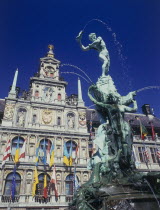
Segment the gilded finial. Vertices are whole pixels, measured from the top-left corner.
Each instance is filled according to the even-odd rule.
[[[52,45],[48,45],[48,48],[51,50],[55,49],[54,48],[54,46]]]
[[[48,45],[49,51],[47,55],[49,57],[54,57],[54,53],[53,52],[54,46],[50,44]]]

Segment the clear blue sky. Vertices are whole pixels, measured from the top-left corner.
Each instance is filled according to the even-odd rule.
[[[73,0],[13,0],[0,0],[0,25],[1,29],[0,36],[0,76],[1,80],[0,85],[0,99],[7,96],[9,87],[12,82],[14,73],[17,67],[19,67],[18,86],[24,89],[28,89],[29,85],[29,78],[38,70],[39,62],[39,58],[46,54],[48,44],[53,44],[55,47],[55,57],[63,63],[68,63],[76,65],[84,70],[95,83],[97,79],[101,74],[101,63],[98,59],[98,54],[94,51],[82,52],[74,38],[89,20],[96,18],[100,19],[108,24],[117,35],[117,40],[122,44],[122,54],[127,57],[125,68],[122,67],[113,38],[104,25],[98,22],[91,22],[87,27],[84,34],[83,41],[84,45],[89,44],[88,35],[91,32],[96,32],[98,36],[102,36],[106,43],[110,54],[111,62],[110,73],[120,94],[125,95],[130,91],[153,85],[160,86],[160,26],[159,22],[160,14],[160,0],[117,0],[83,0],[79,1]],[[156,117],[160,117],[160,90],[153,90],[141,91],[137,96],[139,108],[145,103],[149,103],[154,109]],[[77,93],[77,76],[73,75],[63,75],[69,83],[67,90],[68,95],[72,93]],[[87,95],[88,84],[82,80],[83,96],[87,106],[92,104]],[[60,71],[75,71],[70,67],[62,67]]]

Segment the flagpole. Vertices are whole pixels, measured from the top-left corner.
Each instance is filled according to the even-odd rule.
[[[11,198],[13,202],[15,200],[16,186],[16,168],[17,166],[15,162],[13,170],[12,182],[11,193]]]

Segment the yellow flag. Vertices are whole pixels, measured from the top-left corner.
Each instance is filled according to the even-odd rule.
[[[50,162],[49,166],[51,167],[54,163],[54,151],[52,151],[51,155]]]
[[[16,148],[15,156],[14,161],[15,163],[19,162],[19,148]]]
[[[70,166],[70,162],[68,158],[65,156],[63,158],[63,162],[68,166]]]
[[[72,166],[72,161],[73,163],[72,158],[73,157],[70,157],[69,160],[69,166]]]
[[[39,183],[38,176],[37,167],[35,167],[34,176],[33,185],[32,192],[32,196],[35,196],[36,189],[36,185]]]

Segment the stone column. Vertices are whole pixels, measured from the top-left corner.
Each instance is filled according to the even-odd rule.
[[[1,170],[0,173],[0,178],[1,176],[0,183],[0,194],[3,194],[3,189],[5,184],[4,175],[4,170]]]

